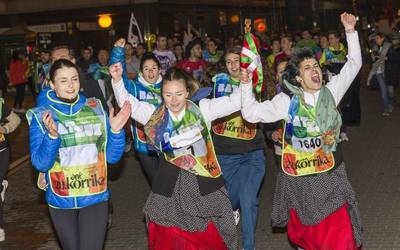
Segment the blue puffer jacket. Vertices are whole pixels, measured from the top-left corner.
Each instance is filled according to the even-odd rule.
[[[53,117],[57,115],[55,109],[64,114],[68,115],[75,114],[80,111],[87,102],[87,99],[81,94],[76,102],[71,104],[60,101],[56,96],[53,90],[47,91],[47,100],[42,100],[43,106],[32,109],[27,112],[27,117],[30,124],[30,148],[32,164],[38,171],[46,173],[46,182],[49,183],[49,171],[54,165],[59,154],[59,150],[61,143],[60,137],[55,139],[49,136],[46,130],[42,130],[43,125],[42,121],[38,117],[38,111],[45,109],[51,111]],[[69,209],[74,208],[81,208],[102,202],[108,200],[109,194],[108,190],[104,192],[87,196],[65,197],[60,196],[54,193],[49,186],[46,191],[46,199],[49,206],[57,208]],[[112,132],[110,126],[108,117],[106,117],[106,128],[107,132],[106,149],[106,161],[112,164],[118,162],[122,156],[125,145],[125,134],[123,130],[118,133]],[[101,105],[99,101],[96,102]]]

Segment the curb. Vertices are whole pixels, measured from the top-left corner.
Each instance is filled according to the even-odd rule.
[[[30,154],[28,154],[16,160],[10,164],[7,174],[7,177],[11,176],[17,172],[20,169],[26,165],[26,164],[30,159]]]

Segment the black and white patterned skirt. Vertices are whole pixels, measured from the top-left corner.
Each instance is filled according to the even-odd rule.
[[[163,226],[176,226],[183,230],[191,232],[202,231],[206,230],[207,225],[210,221],[214,223],[224,241],[229,249],[237,249],[238,243],[237,232],[232,209],[227,190],[223,187],[209,194],[201,197],[198,182],[196,176],[184,170],[180,170],[172,196],[168,197],[151,192],[144,207],[144,211],[148,220]]]

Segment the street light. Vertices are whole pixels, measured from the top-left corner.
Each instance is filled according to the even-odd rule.
[[[111,14],[102,14],[100,15],[99,16],[98,21],[98,25],[102,28],[107,28],[111,26],[112,22]]]

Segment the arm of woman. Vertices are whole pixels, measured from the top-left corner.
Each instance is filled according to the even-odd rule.
[[[126,68],[125,52],[125,48],[124,47],[126,42],[125,39],[121,38],[115,42],[114,47],[111,54],[110,61],[110,65],[116,64],[117,63],[121,63],[123,71],[122,73],[122,77],[125,87],[128,91],[129,93],[133,93],[132,90],[133,92],[131,81]]]
[[[108,118],[106,123],[107,129],[107,143],[106,148],[107,162],[111,164],[117,163],[121,158],[123,154],[125,146],[125,132],[122,128],[120,131],[113,131],[113,130],[110,125],[109,120]]]
[[[354,29],[356,22],[355,18],[352,14],[343,13],[341,16],[342,23],[345,28],[346,32],[346,37],[348,45],[348,50],[347,61],[343,67],[338,75],[334,76],[330,82],[327,85],[333,96],[337,106],[349,87],[357,75],[362,65],[362,61],[361,52],[358,34]]]
[[[153,105],[146,102],[139,101],[136,97],[128,93],[123,83],[122,74],[122,66],[119,62],[110,66],[110,73],[112,77],[112,85],[113,89],[117,102],[120,107],[127,101],[131,106],[131,117],[138,122],[144,125],[148,121],[155,110],[155,108]]]
[[[122,78],[119,82],[114,82],[114,78],[112,84],[113,89],[117,102],[120,107],[122,106],[124,102],[128,101],[130,103],[131,107],[131,117],[138,122],[144,125],[146,124],[155,110],[155,108],[153,105],[146,102],[139,101],[137,98],[127,92],[124,85],[122,81]]]
[[[6,118],[7,122],[2,126],[5,131],[5,134],[7,134],[11,133],[17,128],[21,121],[21,120],[18,115],[11,111],[7,117]]]
[[[281,93],[275,96],[272,100],[268,100],[263,102],[256,101],[251,84],[247,83],[248,84],[242,84],[242,100],[243,106],[241,110],[242,116],[246,121],[253,123],[263,122],[264,123],[269,123],[284,119],[286,118],[290,102],[290,97],[283,93]]]
[[[61,144],[61,140],[59,136],[55,137],[50,136],[48,132],[41,126],[35,116],[32,120],[29,133],[31,158],[32,164],[34,168],[41,172],[46,172],[53,167]]]
[[[211,122],[219,118],[227,116],[231,114],[240,110],[241,108],[241,86],[233,91],[231,95],[227,96],[218,97],[218,98],[207,99],[203,99],[199,102],[199,106],[202,113],[206,121]]]

